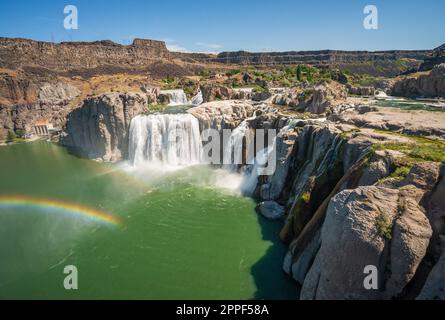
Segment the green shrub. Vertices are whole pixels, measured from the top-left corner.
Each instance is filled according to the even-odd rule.
[[[392,238],[392,224],[390,219],[387,214],[383,213],[382,213],[377,217],[376,221],[376,225],[377,229],[379,235],[389,240]]]
[[[403,180],[409,173],[411,169],[411,166],[403,166],[396,168],[396,169],[389,177],[389,178],[393,178],[399,181]]]
[[[6,141],[9,142],[14,142],[16,138],[17,138],[15,133],[13,132],[15,131],[9,130],[7,134],[7,136]]]
[[[226,75],[230,77],[231,76],[238,74],[242,71],[238,69],[234,69],[236,70],[228,70],[230,71],[226,72]]]
[[[17,129],[15,132],[16,136],[19,138],[24,138],[26,134],[25,130],[21,129]]]
[[[407,137],[413,141],[411,142],[389,142],[373,145],[373,150],[393,150],[401,152],[406,155],[405,159],[405,165],[412,164],[417,162],[426,161],[441,162],[445,160],[445,142],[436,139],[426,138],[427,137],[410,136],[405,134],[376,130],[378,132],[382,132],[389,134],[397,135]]]

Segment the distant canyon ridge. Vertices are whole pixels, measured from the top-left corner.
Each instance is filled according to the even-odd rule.
[[[270,52],[259,52],[255,53],[243,51],[231,52],[224,52],[215,54],[171,52],[167,48],[165,42],[155,40],[135,39],[131,45],[121,45],[108,40],[91,42],[69,42],[53,43],[14,38],[0,38],[0,68],[13,69],[21,68],[26,71],[37,73],[52,73],[71,76],[77,75],[88,76],[106,73],[117,73],[121,72],[140,73],[149,72],[152,76],[181,75],[190,74],[197,68],[210,64],[267,66],[305,64],[319,66],[333,66],[354,67],[359,71],[366,71],[366,63],[378,61],[383,62],[396,61],[400,59],[406,59],[411,62],[410,66],[418,65],[426,58],[431,51],[427,50],[397,50],[368,52],[370,51],[350,51],[328,50],[306,51]],[[395,76],[394,71],[386,70],[384,76]],[[161,60],[164,65],[158,65]]]

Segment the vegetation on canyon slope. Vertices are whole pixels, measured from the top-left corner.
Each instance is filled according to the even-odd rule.
[[[395,132],[387,131],[379,131],[386,133],[409,138],[412,142],[387,142],[380,144],[376,144],[373,146],[373,150],[392,150],[401,152],[406,156],[400,161],[407,165],[416,163],[422,161],[426,161],[441,162],[445,161],[445,142],[440,140],[426,137],[414,136]]]

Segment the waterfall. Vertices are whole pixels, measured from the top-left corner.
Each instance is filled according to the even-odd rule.
[[[192,98],[191,103],[192,105],[197,106],[203,103],[203,99],[202,92],[200,91]]]
[[[232,131],[228,141],[225,143],[223,151],[223,169],[234,171],[237,169],[239,164],[242,164],[243,146],[243,141],[249,128],[249,121],[255,119],[256,115],[254,114],[253,116],[245,119]]]
[[[187,97],[183,89],[174,89],[172,90],[161,90],[160,93],[168,96],[170,101],[169,106],[185,105],[189,104]]]
[[[238,164],[242,164],[243,142],[246,132],[248,128],[248,123],[245,119],[241,124],[232,131],[229,139],[226,143],[223,150],[223,169],[231,171],[235,171]]]
[[[275,151],[275,139],[273,145],[265,148],[259,151],[256,155],[254,160],[254,164],[249,166],[250,168],[245,172],[245,176],[241,185],[241,189],[242,193],[249,196],[253,195],[254,192],[258,183],[258,178],[263,168],[267,162],[271,153]]]
[[[256,153],[253,165],[246,166],[246,170],[244,173],[244,178],[241,184],[240,188],[243,194],[250,196],[253,195],[254,192],[258,183],[258,178],[261,174],[262,170],[267,163],[271,158],[272,152],[276,152],[276,145],[277,137],[281,136],[282,134],[295,127],[299,120],[300,119],[290,119],[285,126],[281,128],[278,134],[275,138],[272,144]]]
[[[197,119],[190,114],[161,114],[159,115],[141,115],[133,118],[130,125],[129,140],[129,157],[130,163],[134,166],[138,166],[144,163],[153,163],[176,166],[177,165],[187,165],[200,163],[202,150],[202,145],[199,128],[199,123]]]
[[[199,105],[203,103],[203,101],[202,92],[200,91],[189,101],[183,89],[173,89],[171,90],[161,90],[160,93],[168,96],[170,101],[169,106],[188,105],[198,106]]]

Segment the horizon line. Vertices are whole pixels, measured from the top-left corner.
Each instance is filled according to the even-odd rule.
[[[135,46],[134,43],[137,40],[153,41],[156,42],[163,43],[168,51],[173,53],[192,54],[199,54],[218,55],[222,53],[240,52],[251,53],[280,53],[303,52],[320,52],[324,51],[337,52],[367,52],[371,53],[404,51],[405,52],[425,52],[432,51],[444,45],[442,44],[430,49],[393,49],[377,50],[355,49],[351,50],[337,49],[326,49],[287,50],[281,51],[277,50],[263,51],[251,51],[243,49],[214,52],[196,51],[175,51],[168,49],[167,41],[154,39],[134,37],[131,44],[126,44],[109,39],[100,39],[87,41],[83,40],[56,41],[38,40],[30,38],[20,37],[14,37],[0,36],[0,40],[17,40],[58,45],[69,44],[83,44],[87,45],[105,43],[109,43],[113,45],[127,47]]]

